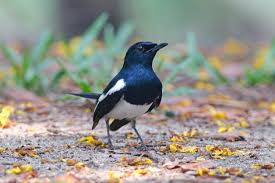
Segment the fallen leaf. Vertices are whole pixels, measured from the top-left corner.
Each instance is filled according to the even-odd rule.
[[[73,159],[67,159],[66,162],[68,166],[73,166],[78,163],[77,162],[77,161]]]
[[[134,133],[132,132],[127,132],[126,135],[127,140],[128,139],[132,139],[134,137]]]
[[[86,142],[86,144],[93,146],[97,146],[104,147],[107,145],[105,144],[101,141],[97,139],[94,135],[92,135],[90,136],[83,137],[78,141],[82,142]]]
[[[273,169],[274,168],[274,164],[272,163],[268,163],[264,164],[260,163],[255,163],[257,164],[252,164],[250,167],[254,169]]]
[[[246,141],[245,136],[238,131],[232,131],[232,132],[216,133],[210,133],[204,138],[209,138],[215,140],[219,140],[232,142],[239,141]]]
[[[144,165],[149,165],[153,163],[153,161],[151,159],[142,157],[133,158],[129,158],[125,156],[123,156],[122,158],[121,156],[120,162],[125,166],[129,166],[127,165],[131,166]]]
[[[243,176],[243,173],[241,168],[233,167],[229,167],[231,168],[227,168],[226,171],[228,173],[231,175],[240,176],[240,177]]]
[[[218,132],[221,133],[230,132],[235,130],[235,128],[233,127],[227,127],[221,126],[223,127],[219,127]]]
[[[248,122],[243,120],[243,121],[236,122],[235,125],[243,128],[249,128],[250,126]]]
[[[164,164],[163,167],[169,169],[167,170],[180,169],[182,173],[184,173],[188,171],[196,171],[197,173],[198,168],[203,168],[207,169],[215,167],[211,161],[204,161],[196,162],[192,161],[184,162],[177,160],[173,162],[169,161]]]
[[[17,165],[7,170],[6,169],[6,174],[19,174],[27,172],[29,172],[33,171],[33,169],[32,165],[28,164],[24,164],[26,165]]]
[[[7,148],[0,147],[0,154],[7,150]]]
[[[76,177],[74,174],[70,173],[66,173],[65,175],[58,176],[51,181],[49,182],[58,183],[77,183],[81,182],[80,178]],[[47,182],[46,180],[45,182]]]
[[[191,153],[193,154],[198,152],[199,150],[200,149],[196,146],[181,146],[183,145],[172,143],[174,144],[170,144],[169,146],[169,150],[174,153],[178,152],[183,153]]]
[[[36,157],[34,158],[38,157],[38,156],[37,152],[34,147],[28,146],[21,146],[23,147],[19,147],[14,150],[16,152],[14,153],[20,156],[25,156]]]
[[[108,182],[111,183],[122,183],[122,181],[119,175],[118,175],[114,172],[113,171],[109,171],[108,174]]]
[[[216,171],[215,170],[211,170],[207,168],[198,167],[197,171],[197,175],[200,176],[207,175],[211,176],[216,175]]]
[[[173,134],[171,138],[170,136],[170,141],[173,142],[185,142],[188,140],[186,138],[179,134],[174,134],[174,136]]]
[[[11,106],[4,106],[2,109],[2,110],[0,114],[0,128],[7,128],[11,126],[12,125],[12,121],[9,119],[10,115],[16,110]]]
[[[200,135],[199,131],[197,130],[199,129],[194,128],[190,128],[192,129],[187,130],[182,133],[184,137],[196,137]]]
[[[224,156],[242,155],[244,155],[249,154],[245,152],[240,150],[228,148],[229,147],[225,147],[210,145],[206,145],[205,148],[207,152],[210,152],[212,157],[216,159],[224,159]]]
[[[192,105],[192,101],[189,99],[182,99],[175,105],[182,107],[184,107]]]
[[[143,176],[148,174],[152,172],[148,169],[138,169],[134,171],[131,175],[133,176],[142,175]]]
[[[78,170],[80,170],[84,168],[85,166],[86,168],[86,164],[82,162],[78,162],[73,166]]]

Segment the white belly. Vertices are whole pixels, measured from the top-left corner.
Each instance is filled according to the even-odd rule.
[[[132,119],[142,115],[147,112],[151,105],[152,104],[138,105],[134,105],[127,102],[122,97],[118,103],[115,106],[109,113],[104,116],[108,118],[121,119],[125,119],[123,118]]]

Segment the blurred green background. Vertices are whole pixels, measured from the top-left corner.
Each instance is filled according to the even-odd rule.
[[[194,32],[197,36],[201,44],[214,44],[224,42],[224,40],[232,37],[243,41],[256,42],[265,42],[271,40],[275,32],[275,13],[274,9],[275,5],[275,0],[266,0],[262,1],[256,0],[232,0],[228,1],[214,0],[176,0],[172,1],[162,0],[77,0],[79,1],[71,0],[8,0],[2,0],[0,3],[0,20],[1,24],[0,35],[0,39],[6,41],[12,41],[19,40],[29,42],[36,40],[42,31],[47,29],[52,31],[61,38],[69,38],[73,36],[81,34],[95,19],[98,15],[104,11],[109,14],[111,23],[117,26],[126,20],[131,20],[136,27],[136,34],[140,39],[149,40],[163,40],[174,43],[183,42],[186,32]]]

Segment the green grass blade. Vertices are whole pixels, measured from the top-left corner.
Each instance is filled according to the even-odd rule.
[[[217,69],[211,64],[208,61],[208,60],[201,55],[201,59],[200,60],[202,61],[205,68],[213,79],[218,83],[220,84],[224,84],[228,83],[228,81],[226,77]]]
[[[80,60],[84,51],[98,35],[107,21],[108,17],[107,14],[104,13],[100,15],[96,20],[88,29],[84,34],[80,43],[79,47],[75,53],[74,53],[72,58],[74,62],[76,62]]]
[[[163,82],[164,87],[165,86],[171,82],[177,75],[178,74],[182,72],[184,72],[182,71],[196,60],[192,59],[192,57],[187,57],[189,58],[184,59],[184,61],[175,67],[173,69],[166,77]]]
[[[114,30],[113,26],[111,24],[107,24],[107,25],[104,29],[103,36],[104,42],[107,47],[111,47],[111,46],[113,43],[115,39]]]
[[[7,60],[7,61],[11,62],[10,63],[13,67],[17,67],[21,62],[21,57],[14,49],[4,45],[3,43],[0,43],[0,48],[3,54]]]
[[[54,39],[53,34],[51,32],[47,31],[42,34],[39,40],[32,49],[30,54],[30,58],[32,62],[38,62],[42,60],[46,55],[48,52],[50,48],[53,43]]]
[[[50,88],[56,88],[59,84],[61,80],[65,75],[66,77],[67,71],[65,69],[61,68],[60,70],[55,73],[50,82]]]
[[[29,55],[26,51],[25,54],[23,56],[21,72],[21,79],[27,80],[25,81],[31,80],[32,76],[33,78],[34,73],[34,69],[32,67],[31,69],[31,64]]]
[[[82,91],[83,92],[87,93],[92,92],[92,89],[90,85],[87,81],[83,80],[79,81],[76,83],[78,84]]]
[[[132,24],[128,22],[126,23],[125,23],[121,26],[120,27],[116,35],[114,44],[113,49],[113,54],[116,54],[123,49],[123,47],[127,42],[132,34],[134,30],[134,28],[133,24]]]
[[[191,32],[187,34],[187,51],[189,55],[193,55],[198,53],[197,44],[196,37],[194,33],[192,32]]]
[[[197,92],[198,91],[190,87],[180,87],[178,88],[177,88],[171,92],[166,92],[165,90],[164,95],[170,96],[174,96],[187,95],[191,95]]]

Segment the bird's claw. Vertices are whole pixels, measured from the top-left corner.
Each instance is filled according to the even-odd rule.
[[[108,141],[108,146],[110,150],[114,150],[114,147],[111,141]]]
[[[149,150],[147,146],[146,146],[143,142],[139,148],[140,150],[144,151],[148,151]]]

